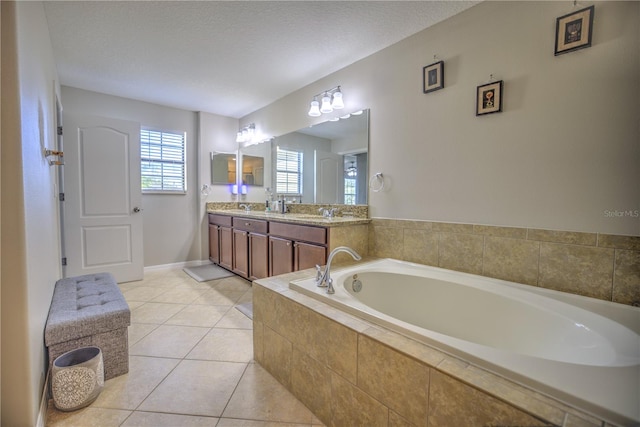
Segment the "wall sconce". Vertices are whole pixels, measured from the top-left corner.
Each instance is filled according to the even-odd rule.
[[[255,136],[255,125],[256,124],[252,123],[248,125],[247,125],[237,132],[236,142],[242,143],[245,142],[249,142],[253,140]]]
[[[310,108],[307,114],[312,117],[317,117],[324,113],[330,113],[334,110],[338,110],[344,108],[343,98],[340,86],[335,87],[314,96],[310,104]],[[317,100],[320,96],[321,103]]]

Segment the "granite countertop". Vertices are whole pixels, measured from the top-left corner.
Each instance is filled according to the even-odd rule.
[[[253,218],[273,221],[314,225],[319,225],[327,227],[368,224],[371,219],[343,216],[339,216],[331,218],[326,218],[318,215],[303,213],[289,213],[283,214],[279,213],[253,210],[247,211],[243,209],[214,209],[208,208],[207,213],[236,216],[248,218]]]

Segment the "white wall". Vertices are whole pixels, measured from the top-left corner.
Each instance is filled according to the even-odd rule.
[[[346,106],[344,112],[370,107],[370,173],[382,172],[387,180],[385,192],[369,194],[371,216],[636,235],[640,235],[640,218],[606,215],[606,211],[631,211],[640,209],[640,150],[638,122],[640,115],[640,2],[595,2],[593,47],[554,57],[555,18],[576,10],[570,2],[516,2],[486,1],[354,64],[241,119],[241,124],[255,122],[258,131],[268,135],[281,135],[327,118],[310,119],[306,114],[312,95],[327,88],[341,84]],[[475,117],[475,87],[488,82],[492,73],[495,80],[504,80],[504,112],[481,117]],[[427,94],[422,94],[422,67],[433,62],[433,54],[445,62],[445,89]]]
[[[197,113],[124,98],[62,86],[62,101],[65,113],[73,113],[114,118],[138,122],[143,126],[172,131],[185,131],[187,135],[187,195],[165,194],[142,194],[143,220],[143,235],[144,267],[169,264],[201,259],[201,235],[199,226],[201,219],[199,207],[200,195],[198,180],[199,161],[198,138],[199,139]]]
[[[231,194],[228,185],[211,185],[210,152],[237,153],[238,145],[235,138],[238,127],[238,119],[202,112],[198,113],[199,121],[200,146],[199,175],[199,189],[204,184],[210,185],[210,195],[200,195],[199,202],[199,228],[203,238],[201,242],[201,259],[207,259],[209,254],[208,243],[208,219],[206,215],[206,202],[210,201],[225,202],[237,202],[237,196]]]
[[[44,10],[41,2],[2,2],[2,163],[1,197],[2,213],[1,237],[2,349],[2,399],[1,424],[9,426],[32,426],[36,424],[39,403],[46,373],[46,361],[43,334],[55,281],[61,276],[56,178],[56,168],[49,166],[43,155],[43,149],[56,149],[55,125],[55,93],[59,93],[56,73]]]

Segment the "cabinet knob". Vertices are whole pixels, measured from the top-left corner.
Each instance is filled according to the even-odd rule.
[[[245,226],[249,226],[252,224],[250,222],[246,222],[245,225]]]

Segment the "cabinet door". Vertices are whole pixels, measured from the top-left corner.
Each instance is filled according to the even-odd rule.
[[[228,269],[231,270],[233,266],[233,244],[232,229],[227,227],[219,227],[219,265]]]
[[[220,262],[219,249],[219,228],[217,225],[209,224],[209,259],[213,262],[217,264]]]
[[[253,280],[263,278],[269,276],[268,237],[262,234],[250,233],[249,236],[249,278]]]
[[[291,272],[293,271],[293,246],[292,241],[270,236],[269,239],[269,250],[270,254],[269,259],[270,260],[269,265],[270,276],[274,276]]]
[[[233,234],[233,272],[245,278],[249,278],[249,267],[248,244],[248,234],[246,231],[233,229]]]
[[[322,265],[326,264],[326,247],[298,242],[296,242],[294,246],[295,255],[294,260],[295,261],[294,266],[296,271],[315,267],[315,265]]]

